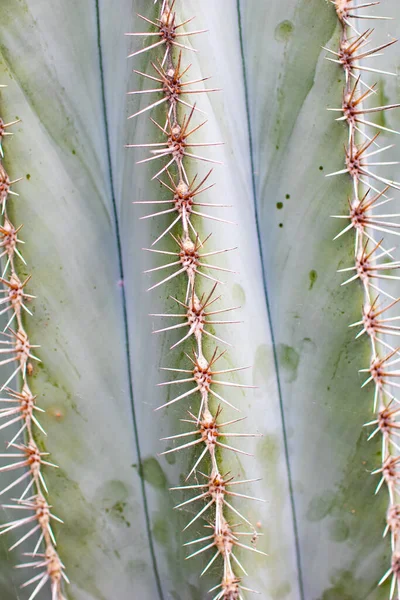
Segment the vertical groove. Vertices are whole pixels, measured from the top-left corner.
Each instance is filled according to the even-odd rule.
[[[300,599],[305,600],[300,548],[299,535],[294,495],[291,468],[289,455],[285,416],[284,412],[282,391],[275,339],[271,315],[265,267],[262,258],[262,243],[260,230],[255,177],[255,169],[253,149],[253,140],[251,123],[246,69],[244,51],[242,24],[240,0],[236,0],[238,20],[238,27],[239,39],[242,62],[243,77],[248,131],[253,201],[254,203],[257,238],[261,262],[262,276],[266,307],[271,336],[279,400],[281,420],[283,433],[284,451],[288,478],[288,482],[294,534]]]
[[[131,364],[131,355],[129,337],[129,326],[126,297],[125,289],[123,285],[121,287],[121,297],[123,314],[125,346],[127,360],[128,382],[136,449],[137,453],[139,479],[142,493],[146,527],[156,586],[160,600],[164,600],[161,582],[156,559],[151,527],[145,484],[142,474],[142,460],[139,441],[133,390],[133,376]],[[117,246],[119,275],[120,280],[124,282],[124,271],[119,221],[114,186],[109,131],[107,113],[107,107],[105,91],[102,47],[101,42],[101,30],[99,0],[95,0],[98,51],[100,75],[101,79],[101,94],[105,133],[107,157],[112,207],[114,221]]]

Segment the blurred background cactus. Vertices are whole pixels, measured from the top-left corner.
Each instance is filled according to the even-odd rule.
[[[168,190],[151,179],[157,171],[152,164],[135,165],[143,156],[123,146],[163,141],[146,114],[128,122],[126,118],[150,103],[148,97],[126,94],[147,86],[132,75],[132,68],[152,75],[151,61],[162,60],[162,53],[143,53],[128,62],[125,58],[151,42],[145,38],[125,37],[125,32],[146,31],[136,13],[157,20],[164,3],[141,0],[69,0],[3,0],[0,7],[0,85],[0,115],[12,135],[2,138],[3,166],[19,196],[7,197],[7,215],[24,243],[16,271],[33,299],[22,322],[41,362],[34,365],[28,384],[44,413],[37,416],[47,435],[34,428],[35,443],[59,468],[42,467],[52,512],[65,523],[51,523],[70,584],[62,590],[67,600],[151,599],[198,600],[220,581],[221,565],[215,562],[203,577],[199,576],[214,552],[185,561],[189,549],[183,547],[195,534],[181,531],[196,513],[192,507],[173,510],[181,497],[168,489],[182,484],[200,452],[160,454],[170,447],[159,440],[187,430],[185,408],[174,404],[164,412],[153,411],[173,398],[156,384],[163,381],[160,367],[184,369],[193,345],[189,340],[170,353],[169,348],[180,339],[179,330],[152,335],[161,326],[158,318],[147,315],[177,311],[171,295],[185,296],[186,284],[172,281],[148,294],[145,290],[157,281],[141,272],[162,264],[143,251],[173,222],[170,215],[140,220],[148,212],[131,202],[168,199]],[[366,377],[357,370],[370,367],[370,347],[348,324],[359,321],[364,296],[360,285],[340,286],[346,277],[335,272],[354,263],[354,234],[332,240],[343,228],[331,215],[345,215],[353,188],[349,176],[324,177],[343,168],[349,129],[327,107],[341,107],[345,78],[342,66],[325,61],[327,47],[337,52],[343,30],[335,8],[352,9],[357,1],[334,4],[320,0],[220,0],[175,0],[178,22],[197,17],[186,30],[209,30],[192,41],[198,51],[185,54],[194,81],[213,76],[199,88],[221,88],[223,92],[196,96],[196,106],[207,113],[208,124],[193,135],[196,143],[224,142],[223,147],[203,149],[203,156],[224,163],[214,169],[204,202],[232,205],[211,213],[237,224],[196,221],[201,240],[212,232],[206,252],[235,246],[217,264],[236,273],[226,275],[222,301],[225,307],[240,306],[240,324],[227,324],[215,333],[230,343],[223,370],[253,364],[251,372],[232,376],[232,382],[257,386],[254,390],[233,387],[228,399],[248,418],[236,430],[263,434],[234,444],[254,457],[220,452],[221,470],[242,479],[262,478],[248,489],[250,494],[265,500],[262,504],[240,499],[241,510],[262,535],[256,546],[269,557],[238,551],[238,558],[249,574],[242,585],[260,591],[261,598],[277,600],[379,600],[389,596],[390,580],[377,586],[392,561],[390,538],[382,539],[388,502],[386,490],[374,495],[379,476],[369,474],[382,466],[381,439],[362,425],[374,419],[372,389],[359,389]],[[35,587],[19,588],[38,572],[13,568],[29,559],[37,539],[8,551],[33,525],[0,536],[0,598],[28,600]],[[373,47],[390,42],[398,31],[399,8],[395,0],[386,0],[359,13],[392,16],[395,20],[351,21],[361,33],[373,23]],[[378,84],[371,106],[399,103],[398,78],[370,72],[366,85]],[[372,63],[377,70],[399,72],[396,45]],[[400,113],[394,110],[369,115],[379,126],[399,130]],[[22,483],[0,497],[3,504],[12,505],[27,487]],[[0,431],[3,451],[21,426],[17,423]],[[16,480],[15,471],[0,473],[0,491]],[[395,165],[378,167],[381,177],[397,180]],[[15,510],[2,508],[1,523],[16,520]],[[150,115],[164,125],[166,108],[159,106]],[[384,248],[396,246],[396,235],[384,232]],[[0,366],[2,386],[16,367]],[[392,144],[394,135],[382,130],[380,147]],[[45,585],[35,597],[51,599],[51,587]],[[396,299],[400,289],[394,279],[386,289]],[[397,161],[399,149],[391,148],[388,162]],[[197,537],[205,536],[203,523],[198,524]],[[389,212],[396,214],[397,191]],[[172,239],[162,249],[174,251]],[[226,407],[224,416],[238,417]],[[1,457],[0,469],[11,461]],[[2,317],[6,327],[11,311]]]

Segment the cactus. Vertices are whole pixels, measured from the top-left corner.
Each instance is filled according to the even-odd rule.
[[[23,335],[32,357],[0,365],[2,391],[0,477],[1,598],[104,599],[114,598],[243,599],[258,591],[264,599],[336,600],[381,599],[398,595],[396,332],[397,305],[396,210],[377,212],[391,190],[396,201],[395,149],[387,149],[398,127],[396,78],[383,74],[397,71],[392,39],[399,26],[381,15],[398,16],[394,0],[377,3],[310,0],[257,1],[123,0],[117,5],[107,0],[42,3],[4,0],[0,8],[0,85],[0,130],[3,275],[2,342]],[[370,266],[375,277],[343,285],[371,253],[379,259]],[[373,493],[382,475],[390,492]],[[376,373],[387,358],[391,374]],[[370,387],[371,376],[376,382],[375,406]],[[363,17],[376,18],[375,32]],[[372,66],[369,57],[384,52]],[[24,455],[34,451],[35,464]]]

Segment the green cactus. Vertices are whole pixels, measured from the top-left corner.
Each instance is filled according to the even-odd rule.
[[[397,353],[398,286],[396,189],[395,150],[390,148],[399,125],[396,52],[391,48],[398,24],[381,16],[398,17],[397,3],[354,0],[236,0],[81,1],[3,0],[0,9],[0,180],[2,270],[0,434],[4,449],[0,455],[0,599],[102,600],[139,598],[165,600],[246,599],[256,590],[264,600],[378,600],[399,595],[399,546]]]

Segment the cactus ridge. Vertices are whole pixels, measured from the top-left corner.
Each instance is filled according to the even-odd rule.
[[[393,39],[377,47],[370,47],[373,31],[370,27],[361,33],[357,29],[359,20],[381,20],[385,17],[364,14],[364,9],[379,4],[379,2],[360,3],[355,0],[334,0],[334,5],[342,28],[338,50],[326,49],[330,54],[326,58],[340,66],[346,75],[341,107],[327,109],[340,114],[337,121],[346,123],[348,130],[348,142],[345,151],[345,167],[327,176],[350,176],[352,183],[352,197],[348,199],[348,214],[333,216],[345,221],[345,227],[336,235],[335,240],[348,232],[355,233],[354,265],[338,270],[346,274],[347,279],[341,285],[357,281],[361,282],[364,296],[361,319],[349,326],[359,329],[355,338],[368,335],[371,351],[370,367],[359,370],[367,375],[362,387],[372,383],[375,387],[373,403],[374,419],[366,423],[366,427],[374,427],[369,439],[380,433],[382,437],[382,463],[373,473],[381,475],[376,493],[386,484],[389,499],[384,536],[390,532],[392,553],[391,566],[380,581],[379,585],[391,577],[390,600],[400,593],[400,446],[399,440],[400,416],[399,400],[396,396],[400,351],[396,341],[400,333],[396,312],[400,298],[394,298],[386,289],[387,283],[400,278],[392,272],[400,268],[400,261],[394,260],[391,254],[394,248],[384,249],[384,234],[399,235],[399,215],[379,209],[393,200],[386,195],[390,189],[400,189],[400,183],[386,178],[375,172],[375,168],[399,163],[382,160],[381,155],[393,146],[380,147],[379,140],[381,132],[394,133],[398,132],[369,120],[369,116],[400,107],[400,103],[383,106],[370,106],[368,102],[376,96],[377,84],[370,85],[365,79],[367,74],[396,75],[389,72],[370,67],[368,59],[375,57],[398,40]]]
[[[58,468],[47,460],[48,453],[40,451],[35,440],[35,427],[44,435],[46,434],[38,419],[38,413],[45,412],[37,405],[37,398],[30,389],[29,380],[34,371],[34,362],[41,362],[35,353],[40,346],[31,343],[23,325],[23,314],[34,316],[27,305],[36,297],[26,292],[31,275],[22,282],[17,273],[17,261],[26,263],[19,248],[25,243],[19,237],[22,225],[15,227],[7,211],[8,198],[19,195],[10,187],[22,179],[11,181],[1,161],[0,163],[0,199],[2,222],[0,229],[0,255],[5,263],[0,281],[2,285],[0,305],[0,315],[7,314],[8,320],[0,339],[0,365],[12,364],[13,372],[1,386],[0,391],[6,397],[0,397],[0,403],[5,407],[0,409],[0,430],[16,424],[18,431],[7,445],[7,452],[0,454],[0,458],[10,460],[8,464],[0,467],[0,472],[15,471],[15,479],[0,491],[0,497],[22,484],[26,486],[21,496],[13,500],[15,504],[4,504],[3,508],[10,510],[21,517],[0,526],[0,535],[23,528],[23,533],[8,550],[12,551],[33,536],[39,536],[32,551],[23,555],[29,557],[29,562],[18,564],[17,568],[33,568],[36,574],[23,584],[22,588],[35,585],[28,600],[33,600],[49,582],[53,600],[65,600],[62,590],[63,581],[69,583],[64,566],[56,549],[56,541],[52,526],[55,521],[63,522],[51,512],[51,506],[47,501],[48,490],[42,471],[42,466]],[[6,123],[0,117],[0,157],[4,159],[3,138],[12,134],[7,128],[17,124],[19,120]],[[17,384],[20,379],[22,388],[18,391],[8,386],[13,382]]]
[[[200,519],[204,520],[205,534],[184,544],[196,548],[187,558],[191,558],[210,550],[212,553],[201,574],[205,574],[217,559],[222,559],[220,582],[209,591],[214,593],[214,600],[231,600],[243,598],[243,591],[255,591],[242,585],[242,576],[247,574],[236,553],[239,548],[266,555],[254,546],[259,535],[251,522],[231,503],[237,499],[263,500],[236,491],[237,487],[257,480],[237,480],[229,474],[221,471],[217,450],[248,454],[230,444],[230,438],[254,437],[258,434],[236,433],[229,429],[243,418],[227,420],[222,417],[224,407],[240,412],[226,397],[215,390],[215,385],[224,389],[254,387],[224,380],[225,375],[250,368],[247,366],[220,370],[217,363],[226,352],[215,346],[208,357],[204,344],[205,337],[223,345],[228,343],[209,330],[216,325],[236,323],[240,321],[220,319],[221,314],[235,310],[240,307],[232,307],[215,310],[212,305],[220,298],[217,290],[223,282],[217,277],[229,271],[213,263],[214,257],[237,248],[225,248],[214,251],[207,251],[208,236],[202,240],[192,221],[192,215],[211,221],[220,221],[230,224],[228,220],[215,217],[210,213],[213,207],[228,208],[227,204],[213,204],[205,202],[203,196],[212,185],[209,181],[211,170],[202,179],[197,175],[191,180],[187,173],[187,162],[219,163],[205,156],[203,148],[220,145],[220,142],[197,143],[195,134],[206,123],[195,124],[195,116],[201,112],[192,100],[192,96],[219,91],[215,88],[203,88],[203,83],[209,78],[192,79],[188,76],[189,66],[184,66],[184,53],[196,51],[184,42],[206,30],[186,31],[185,27],[192,19],[178,23],[174,1],[163,0],[158,19],[153,21],[143,16],[138,16],[153,27],[151,32],[130,33],[126,35],[148,38],[151,43],[132,53],[130,58],[146,52],[152,56],[155,51],[162,51],[159,60],[150,60],[151,74],[135,71],[152,84],[153,88],[128,92],[132,95],[162,94],[160,98],[134,113],[129,118],[136,117],[162,105],[166,108],[165,122],[159,123],[151,119],[164,141],[155,143],[127,144],[128,148],[147,148],[151,156],[137,162],[143,163],[163,161],[152,177],[171,193],[171,199],[151,202],[139,200],[135,204],[161,205],[160,210],[144,215],[142,219],[171,215],[171,222],[146,251],[167,256],[169,263],[150,269],[146,273],[163,273],[165,269],[173,269],[148,289],[154,289],[181,275],[187,278],[185,298],[173,298],[180,312],[172,314],[161,313],[150,315],[170,319],[174,324],[158,329],[155,333],[183,329],[183,336],[170,349],[175,348],[187,339],[192,339],[195,346],[191,355],[186,353],[188,369],[163,368],[168,372],[177,373],[180,379],[162,382],[161,386],[193,383],[191,389],[175,396],[155,410],[164,409],[176,403],[199,398],[199,410],[184,412],[184,421],[190,424],[189,431],[164,438],[164,440],[177,440],[179,445],[164,452],[165,455],[197,446],[200,452],[186,477],[187,485],[172,488],[191,492],[193,496],[177,505],[177,510],[192,505],[200,507],[185,528],[189,528]],[[176,252],[153,248],[167,236],[171,236],[176,246]],[[199,279],[210,286],[209,292],[199,292]],[[208,457],[211,466],[206,474],[199,469]],[[251,545],[245,544],[246,538],[251,540]],[[196,483],[189,482],[195,477]]]

